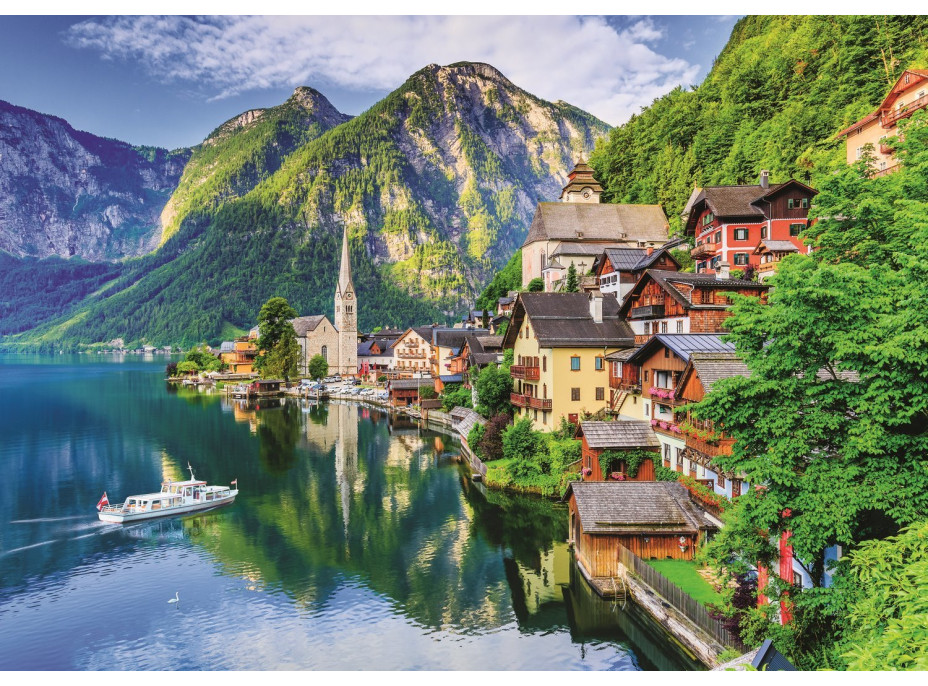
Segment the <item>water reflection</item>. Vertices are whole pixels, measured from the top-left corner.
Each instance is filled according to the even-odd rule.
[[[563,507],[547,501],[489,491],[466,478],[466,470],[456,464],[457,440],[354,402],[313,405],[297,400],[236,401],[220,393],[201,396],[182,388],[167,394],[159,371],[126,362],[115,369],[96,364],[76,367],[50,381],[41,365],[0,375],[0,461],[10,478],[0,484],[0,668],[157,668],[166,654],[184,655],[197,668],[621,668],[690,668],[694,664],[634,610],[605,603],[573,576]],[[155,488],[160,481],[184,479],[188,461],[211,484],[238,479],[240,494],[234,505],[207,513],[122,526],[99,524],[91,507],[105,487],[113,501]],[[99,629],[126,611],[152,618],[120,636]],[[53,617],[59,628],[51,654],[42,629]],[[192,618],[233,612],[235,623],[197,622]],[[165,601],[180,589],[181,607],[170,616]]]

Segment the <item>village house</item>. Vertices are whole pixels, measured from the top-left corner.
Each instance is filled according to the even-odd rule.
[[[713,426],[712,422],[695,418],[690,409],[685,409],[685,417],[676,416],[677,424],[681,430],[685,444],[682,464],[672,464],[665,458],[664,466],[683,472],[684,464],[689,468],[689,474],[699,479],[716,493],[730,497],[737,497],[743,492],[744,484],[743,476],[724,472],[712,462],[716,457],[730,455],[734,441],[721,428]],[[721,379],[737,376],[748,378],[750,374],[748,367],[734,351],[691,352],[678,381],[674,396],[685,405],[699,402],[711,391],[714,384]]]
[[[898,135],[898,125],[900,121],[912,116],[915,112],[928,106],[928,70],[920,69],[906,69],[886,95],[876,110],[836,134],[835,138],[845,138],[846,146],[846,158],[849,165],[861,159],[867,146],[871,146],[873,158],[872,166],[875,176],[892,172],[898,165],[893,149],[885,140]]]
[[[246,336],[237,338],[233,341],[222,342],[220,348],[220,360],[227,365],[229,374],[252,374],[255,359],[258,353],[255,337]]]
[[[389,402],[392,407],[406,407],[420,404],[421,391],[425,388],[434,389],[435,385],[434,380],[430,378],[416,378],[414,379],[396,379],[388,380],[387,385],[387,390],[389,394]]]
[[[449,373],[462,375],[462,382],[464,386],[470,388],[483,368],[490,364],[498,366],[503,362],[502,336],[469,333],[465,336],[463,345],[458,354],[450,360]]]
[[[726,477],[712,470],[708,460],[688,449],[687,436],[683,430],[688,427],[681,408],[689,402],[680,395],[680,381],[693,353],[734,353],[734,344],[723,342],[718,334],[657,334],[642,346],[622,364],[623,372],[633,367],[639,368],[635,372],[640,384],[642,418],[650,423],[661,445],[661,458],[663,466],[697,479],[721,494],[736,496],[742,494],[744,485],[741,478]],[[696,433],[697,438],[706,434]],[[692,440],[689,447],[696,445]]]
[[[809,224],[808,216],[811,200],[819,192],[793,179],[777,184],[770,184],[769,172],[762,170],[758,185],[738,185],[695,188],[682,214],[685,223],[684,232],[695,239],[695,248],[691,251],[697,273],[715,273],[724,262],[737,270],[760,265],[760,258],[754,252],[761,240],[791,241],[800,253],[808,253],[811,248],[803,243],[800,236]]]
[[[555,283],[566,277],[566,271],[572,263],[580,276],[585,275],[592,267],[594,260],[607,247],[660,247],[668,241],[669,224],[660,205],[605,204],[600,202],[602,189],[593,175],[593,170],[581,159],[570,173],[559,202],[539,202],[522,248],[522,284],[524,288],[533,278],[544,278],[549,292],[555,289]],[[551,272],[549,266],[552,262],[557,264],[557,273]],[[542,274],[548,268],[549,274]]]
[[[548,431],[558,427],[563,417],[576,425],[582,412],[594,413],[607,408],[606,389],[608,385],[605,356],[619,349],[632,347],[633,334],[627,323],[618,316],[619,304],[614,296],[603,296],[599,291],[592,293],[520,293],[515,305],[512,320],[503,341],[503,349],[513,348],[514,362],[510,369],[514,384],[511,400],[518,417],[531,417],[535,429]]]
[[[470,328],[446,330],[433,328],[430,364],[430,373],[436,381],[435,391],[442,392],[447,383],[463,383],[463,371],[456,371],[453,367],[461,366],[454,364],[453,360],[458,357],[465,344],[467,337],[473,335],[490,334],[486,329],[479,329]]]
[[[574,481],[569,484],[565,497],[568,503],[569,521],[569,543],[574,546],[574,553],[583,574],[589,579],[613,577],[618,574],[618,544],[644,559],[667,559],[692,560],[699,545],[722,525],[719,521],[692,502],[686,489],[678,482],[633,481],[581,482]]]
[[[583,479],[591,481],[620,480],[643,481],[655,481],[654,463],[660,459],[661,445],[649,423],[642,420],[617,420],[615,421],[581,421],[576,435],[581,441],[581,460]],[[653,457],[644,458],[632,469],[628,459],[618,458],[607,467],[608,471],[604,473],[601,467],[600,458],[607,450],[620,454],[636,454],[639,458],[643,452],[653,453]]]
[[[373,383],[381,376],[387,373],[393,360],[393,355],[389,347],[395,339],[371,338],[358,344],[357,349],[357,354],[359,370],[358,375]]]
[[[619,313],[629,324],[634,333],[636,344],[644,343],[653,335],[659,333],[715,333],[723,331],[723,322],[730,314],[731,303],[727,293],[758,296],[765,302],[769,286],[749,280],[729,278],[723,264],[722,271],[714,275],[647,269],[624,300]]]
[[[792,241],[762,240],[755,249],[754,253],[758,258],[759,262],[755,268],[755,273],[759,282],[763,282],[776,273],[780,260],[791,254],[798,254],[800,251]]]
[[[648,269],[655,269],[663,271],[678,271],[681,265],[670,253],[669,248],[679,244],[679,241],[674,241],[661,248],[607,248],[594,260],[593,271],[598,280],[597,285],[602,294],[614,294],[620,304],[638,281],[643,272]]]
[[[432,355],[432,336],[433,326],[408,328],[390,347],[393,356],[393,360],[388,376],[399,379],[409,379],[430,375]]]

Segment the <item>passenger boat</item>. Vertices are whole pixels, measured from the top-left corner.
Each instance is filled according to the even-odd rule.
[[[205,510],[232,503],[238,493],[236,478],[232,483],[236,488],[222,486],[208,485],[203,481],[196,480],[192,467],[188,464],[191,480],[176,482],[162,482],[160,492],[129,496],[122,505],[109,505],[105,493],[98,506],[100,520],[106,522],[122,523]]]

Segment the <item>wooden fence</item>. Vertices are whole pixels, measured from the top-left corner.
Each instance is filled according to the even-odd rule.
[[[618,559],[628,570],[636,575],[641,581],[675,608],[700,629],[722,645],[739,650],[743,653],[746,649],[737,636],[733,635],[719,620],[712,617],[703,605],[687,594],[639,557],[623,546],[618,544]]]

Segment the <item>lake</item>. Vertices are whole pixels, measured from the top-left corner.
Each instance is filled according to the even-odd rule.
[[[491,491],[471,483],[456,459],[459,444],[449,434],[427,430],[360,403],[330,403],[312,408],[296,400],[270,400],[249,404],[165,384],[165,357],[97,355],[49,356],[0,355],[0,640],[0,670],[502,669],[545,670],[679,670],[702,669],[635,606],[601,600],[576,575],[567,546],[567,510],[558,502]],[[159,490],[161,481],[189,479],[188,462],[199,479],[222,486],[237,478],[240,493],[234,504],[210,512],[125,525],[99,523],[95,506],[105,489],[114,504],[133,494]]]

